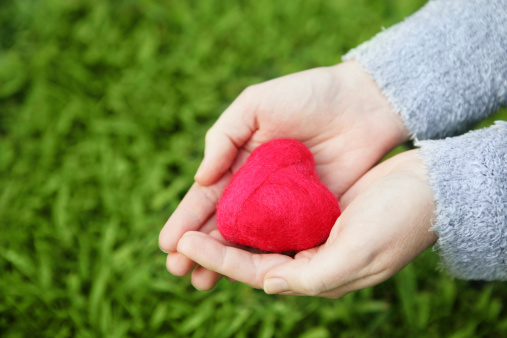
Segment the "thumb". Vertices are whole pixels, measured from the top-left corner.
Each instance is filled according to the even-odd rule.
[[[224,112],[206,134],[205,143],[205,151],[204,158],[194,178],[200,185],[207,186],[216,182],[231,166],[237,155],[238,151],[252,135],[255,130],[255,105],[247,103],[251,95],[245,95],[246,89]]]
[[[264,281],[264,289],[267,294],[294,294],[314,296],[318,296],[334,288],[337,283],[340,283],[340,269],[336,269],[341,265],[335,254],[331,254],[332,249],[324,245],[316,249],[312,249],[298,253],[294,259],[270,270],[266,273]]]
[[[319,296],[334,298],[339,298],[355,290],[373,285],[381,281],[382,275],[376,274],[376,266],[370,266],[375,256],[361,240],[364,236],[356,236],[354,232],[340,231],[340,236],[331,236],[325,244],[319,247],[298,253],[294,259],[271,269],[265,274],[264,283],[264,291],[269,294],[277,294]]]

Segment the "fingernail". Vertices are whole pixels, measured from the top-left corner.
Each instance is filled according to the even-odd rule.
[[[269,278],[264,281],[264,289],[265,293],[270,294],[276,294],[289,291],[289,288],[285,280],[284,280],[280,278]]]
[[[160,246],[159,248],[160,250],[165,253],[168,254],[168,252],[164,251]]]

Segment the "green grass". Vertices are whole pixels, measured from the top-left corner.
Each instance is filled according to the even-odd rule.
[[[157,247],[158,232],[189,187],[201,157],[205,131],[245,86],[307,68],[336,64],[345,51],[416,11],[425,1],[275,1],[261,0],[231,1],[198,1],[9,0],[0,2],[0,333],[1,337],[123,337],[309,337],[407,336],[450,337],[499,336],[507,334],[506,286],[500,283],[480,284],[454,280],[438,269],[438,256],[430,250],[388,282],[335,300],[270,296],[240,284],[223,281],[211,292],[194,291],[188,279],[171,276],[165,269],[165,256]],[[505,110],[497,118],[507,118]]]

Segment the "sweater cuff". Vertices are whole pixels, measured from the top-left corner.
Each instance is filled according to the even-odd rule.
[[[423,141],[418,144],[421,148],[419,152],[428,170],[429,182],[433,189],[436,206],[436,217],[433,229],[439,237],[435,248],[439,253],[445,266],[451,274],[459,278],[487,280],[507,280],[507,122],[497,121],[495,125],[486,129],[470,132],[462,136],[435,141]]]
[[[472,126],[507,103],[507,23],[507,5],[505,0],[442,0],[428,2],[423,8],[404,21],[380,33],[371,40],[350,51],[344,56],[342,60],[357,60],[377,83],[396,111],[401,116],[412,136],[418,139],[433,139],[456,135],[471,129]]]

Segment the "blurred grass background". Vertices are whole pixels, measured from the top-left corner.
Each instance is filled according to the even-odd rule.
[[[248,85],[312,67],[336,64],[346,51],[417,10],[425,2],[421,0],[372,1],[362,0],[271,1],[265,0],[222,1],[216,0],[191,1],[8,0],[0,2],[0,337],[124,337],[322,337],[397,336],[460,337],[507,335],[506,287],[500,283],[476,283],[454,280],[438,269],[438,256],[429,250],[390,281],[336,300],[271,296],[237,283],[220,282],[216,289],[206,292],[194,291],[188,279],[171,276],[165,269],[165,255],[158,250],[157,237],[163,224],[188,189],[203,152],[204,134],[226,106]],[[495,118],[507,119],[505,110],[480,125],[487,126]]]

